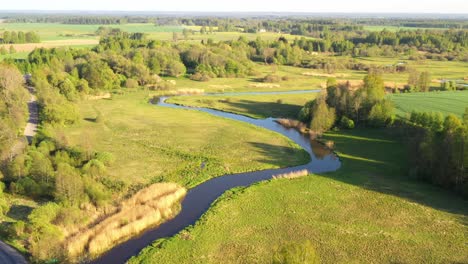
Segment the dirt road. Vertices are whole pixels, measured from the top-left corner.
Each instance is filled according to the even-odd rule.
[[[24,131],[24,135],[27,139],[30,144],[32,140],[32,139],[35,135],[37,132],[37,128],[39,120],[38,106],[37,99],[35,95],[35,90],[33,87],[29,86],[27,88],[29,91],[31,96],[29,101],[28,102],[29,118],[26,126]]]

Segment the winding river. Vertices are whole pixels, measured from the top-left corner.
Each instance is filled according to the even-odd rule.
[[[167,97],[161,97],[156,107],[168,107],[180,109],[186,109],[206,112],[213,115],[244,122],[279,133],[287,137],[299,145],[310,154],[311,160],[306,164],[293,167],[277,169],[272,169],[234,174],[229,174],[211,179],[189,190],[185,198],[182,202],[182,209],[176,217],[125,242],[116,246],[100,257],[92,262],[98,264],[110,264],[125,263],[128,259],[137,254],[143,249],[158,239],[173,236],[189,226],[194,224],[209,208],[212,203],[221,195],[226,191],[235,187],[243,186],[247,186],[260,181],[269,179],[276,175],[306,169],[310,172],[319,173],[334,171],[340,167],[340,162],[337,156],[318,142],[312,141],[307,137],[293,129],[288,129],[275,122],[275,118],[259,119],[254,119],[246,116],[205,108],[200,108],[190,107],[172,104],[166,102]],[[246,92],[215,94],[208,94],[211,95],[229,96],[242,95],[283,94],[297,94],[318,92],[320,90],[307,90],[303,91],[269,92]]]

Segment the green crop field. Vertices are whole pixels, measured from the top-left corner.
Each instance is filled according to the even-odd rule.
[[[218,176],[223,174],[289,166],[306,162],[308,155],[296,145],[283,136],[240,122],[212,116],[206,113],[166,108],[148,104],[147,92],[130,92],[123,95],[114,95],[111,100],[84,101],[79,104],[84,120],[78,125],[54,132],[64,133],[71,144],[86,147],[91,147],[97,151],[107,151],[113,153],[117,159],[115,163],[108,171],[110,177],[134,184],[161,180],[180,183],[186,186],[193,186],[212,177]],[[99,111],[102,115],[104,122],[98,124],[93,121]],[[259,144],[253,144],[249,142],[257,142],[270,149],[267,151],[258,148]],[[202,163],[207,165],[200,169]]]
[[[227,192],[202,218],[196,225],[171,238],[157,242],[132,259],[130,263],[166,263],[270,263],[274,250],[287,243],[300,243],[309,240],[318,252],[323,263],[464,263],[468,261],[468,253],[466,249],[466,226],[468,211],[468,202],[436,187],[409,180],[401,174],[406,165],[404,147],[381,130],[358,130],[328,133],[326,139],[334,141],[343,164],[339,171],[321,175],[313,175],[291,180],[282,179],[264,182],[247,188]]]
[[[393,94],[388,96],[394,101],[397,115],[408,116],[412,111],[425,112],[440,112],[445,115],[451,113],[461,117],[468,106],[468,91],[454,91],[452,92],[447,91],[443,92],[412,93],[400,94]]]

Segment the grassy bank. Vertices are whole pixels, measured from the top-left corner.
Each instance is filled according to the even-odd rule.
[[[402,116],[408,116],[412,111],[425,112],[440,112],[445,115],[450,113],[455,115],[462,116],[466,107],[468,107],[468,91],[447,91],[443,92],[414,93],[400,94],[392,94],[390,97],[395,104],[396,108],[396,113]]]
[[[306,93],[304,94],[290,94],[268,95],[253,95],[231,96],[191,96],[173,97],[167,100],[168,102],[192,106],[203,107],[207,107],[249,116],[255,118],[279,117],[292,118],[297,118],[297,114],[305,103],[315,98],[319,93]]]
[[[468,253],[464,250],[466,242],[468,203],[436,187],[411,181],[404,175],[405,167],[404,148],[381,130],[353,130],[355,131],[328,133],[325,138],[333,141],[344,164],[339,171],[322,175],[314,175],[292,180],[282,179],[264,182],[248,188],[226,193],[195,226],[164,242],[158,246],[149,247],[138,256],[132,259],[131,263],[184,263],[269,263],[275,249],[288,242],[311,241],[325,263],[446,263],[453,262],[462,263],[468,261]]]
[[[56,131],[60,135],[64,135],[70,144],[114,154],[116,161],[107,171],[110,178],[132,184],[162,181],[176,182],[186,186],[192,186],[213,177],[225,174],[289,166],[306,162],[309,156],[296,145],[283,136],[243,123],[212,116],[206,113],[166,108],[148,104],[147,92],[132,92],[122,95],[116,95],[111,99],[106,99],[80,102],[80,107],[83,120],[79,125]],[[102,122],[95,122],[96,114],[101,112]],[[268,151],[258,147],[263,145]]]

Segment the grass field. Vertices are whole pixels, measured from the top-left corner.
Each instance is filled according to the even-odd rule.
[[[272,180],[243,189],[227,192],[202,218],[196,225],[169,239],[156,242],[129,262],[133,263],[269,263],[275,249],[287,243],[300,243],[309,239],[320,255],[322,263],[466,263],[468,259],[466,244],[468,202],[435,187],[408,180],[404,175],[406,165],[403,146],[380,130],[354,130],[350,131],[328,133],[325,138],[334,142],[344,165],[339,171],[322,175],[312,175],[292,180]]]
[[[173,40],[173,32],[179,33],[179,40],[185,40],[182,34],[184,27],[195,31],[199,31],[201,27],[191,26],[159,26],[154,24],[148,23],[113,24],[109,25],[79,25],[52,23],[0,23],[0,32],[5,30],[12,31],[33,31],[38,33],[42,41],[70,40],[83,39],[99,39],[94,34],[100,26],[119,28],[123,31],[130,32],[140,32],[148,34],[148,38],[162,40]],[[202,35],[198,33],[188,36],[187,41],[199,41],[211,38],[215,41],[222,41],[233,40],[243,36],[251,40],[261,37],[262,39],[271,40],[276,39],[282,36],[291,39],[298,37],[293,35],[268,32],[255,34],[254,33],[232,32],[213,32],[215,33]]]
[[[191,106],[204,107],[219,109],[223,111],[236,113],[256,118],[278,117],[291,118],[295,119],[302,106],[307,102],[314,99],[319,93],[307,93],[305,94],[294,94],[272,95],[253,95],[231,96],[187,96],[173,97],[167,100],[168,102]]]
[[[403,116],[408,116],[412,111],[425,112],[440,112],[445,115],[451,113],[461,117],[468,106],[468,91],[445,91],[443,92],[411,93],[401,94],[393,94],[388,96],[395,102],[396,114]]]
[[[109,177],[124,181],[130,184],[147,183],[153,181],[163,181],[176,182],[189,187],[216,176],[231,173],[282,167],[305,163],[308,159],[308,155],[296,145],[284,137],[256,127],[239,122],[212,116],[206,113],[153,106],[148,103],[147,92],[135,92],[122,95],[116,95],[110,100],[85,101],[79,104],[84,119],[81,124],[57,132],[65,134],[70,144],[90,147],[97,151],[107,151],[113,153],[116,158],[115,164],[108,169]],[[100,124],[93,121],[97,114],[97,110],[101,113],[104,121]],[[261,149],[254,142],[274,150],[274,154]]]

